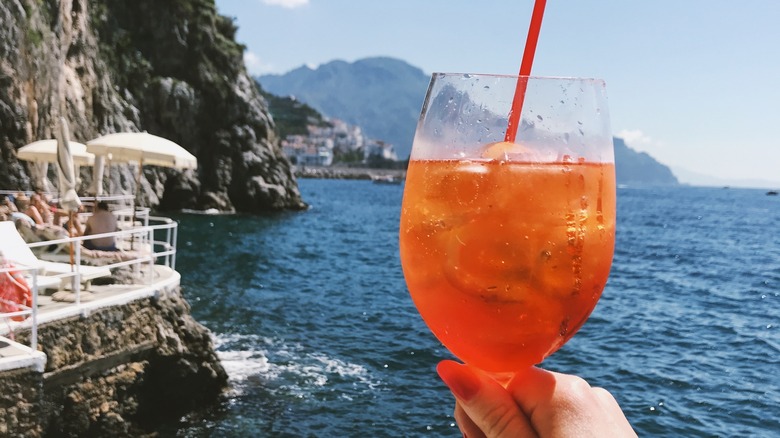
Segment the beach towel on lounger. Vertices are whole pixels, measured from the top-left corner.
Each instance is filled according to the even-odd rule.
[[[32,306],[32,290],[24,278],[19,270],[13,269],[15,266],[6,260],[0,251],[0,269],[7,270],[4,272],[0,272],[0,312],[5,313],[16,312],[24,309],[23,305],[28,308]],[[15,316],[11,318],[16,321],[21,321],[25,318],[21,316]]]

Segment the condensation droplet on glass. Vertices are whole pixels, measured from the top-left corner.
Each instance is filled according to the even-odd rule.
[[[543,121],[543,117],[541,115],[537,115],[536,117],[539,121]]]

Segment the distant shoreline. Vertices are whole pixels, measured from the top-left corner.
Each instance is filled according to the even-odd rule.
[[[406,171],[402,169],[355,168],[341,167],[300,166],[293,166],[293,172],[296,178],[309,179],[343,179],[370,180],[374,177],[379,176],[392,176],[401,178],[405,178]]]

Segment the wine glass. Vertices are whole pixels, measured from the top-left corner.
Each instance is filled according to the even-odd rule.
[[[434,73],[431,80],[416,131],[405,184],[400,225],[400,255],[406,283],[418,311],[435,336],[459,359],[494,375],[506,375],[541,362],[571,338],[591,314],[607,281],[614,249],[616,192],[613,147],[604,81],[593,79],[525,77],[475,74]],[[525,87],[520,121],[515,140],[505,138],[516,89]]]

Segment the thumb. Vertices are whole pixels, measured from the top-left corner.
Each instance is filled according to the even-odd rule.
[[[456,398],[460,410],[471,420],[471,424],[463,424],[459,422],[461,429],[475,426],[487,437],[493,438],[506,437],[536,437],[537,435],[526,417],[520,410],[512,396],[497,382],[477,369],[452,361],[446,360],[438,363],[437,370],[438,374]],[[467,435],[476,435],[471,433],[464,429]]]

